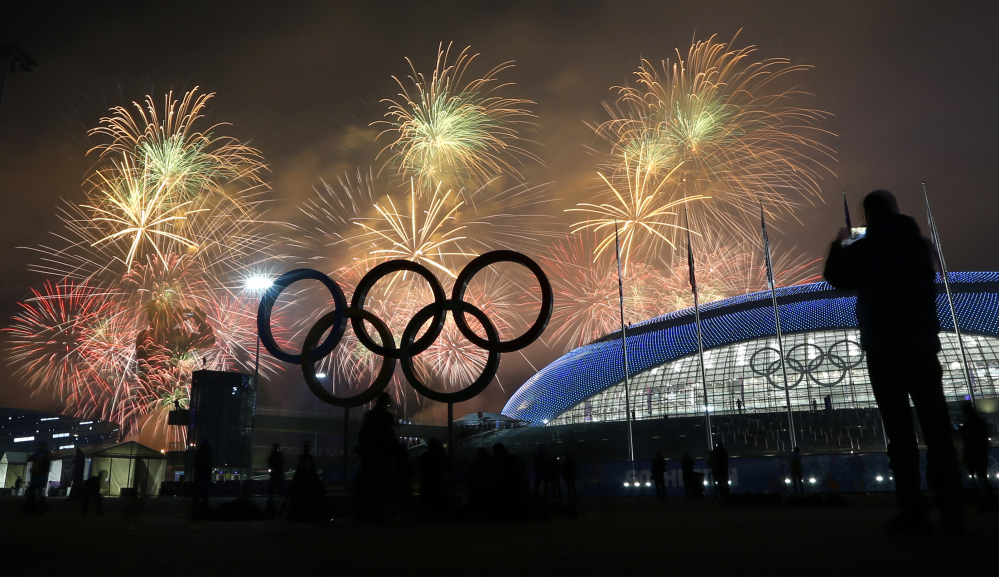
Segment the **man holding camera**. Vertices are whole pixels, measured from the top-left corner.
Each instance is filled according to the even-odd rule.
[[[841,229],[832,245],[824,272],[825,279],[836,288],[857,291],[856,314],[871,383],[889,442],[888,454],[902,511],[888,525],[889,532],[910,534],[931,532],[932,527],[920,490],[919,454],[910,400],[916,411],[927,448],[926,481],[934,493],[934,504],[940,509],[942,528],[948,532],[963,533],[963,518],[960,506],[960,477],[949,414],[942,387],[942,369],[936,354],[941,350],[936,304],[935,267],[931,243],[922,236],[914,219],[899,213],[896,199],[889,191],[877,190],[865,196],[866,236],[847,243],[851,230]]]

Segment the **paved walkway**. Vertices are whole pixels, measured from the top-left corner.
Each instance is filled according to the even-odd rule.
[[[28,517],[20,515],[21,498],[0,498],[0,541],[4,550],[3,573],[56,574],[57,569],[79,575],[208,575],[284,575],[294,570],[311,569],[334,575],[592,575],[649,575],[696,572],[703,575],[770,574],[775,576],[858,575],[893,575],[899,569],[922,575],[989,567],[996,541],[999,516],[968,509],[968,536],[941,535],[902,537],[884,534],[883,525],[895,513],[891,495],[850,495],[848,506],[728,506],[715,501],[600,499],[581,502],[576,518],[552,516],[546,520],[521,523],[415,523],[361,524],[345,518],[313,524],[274,521],[192,523],[185,514],[185,502],[177,498],[148,498],[134,529],[127,528],[121,500],[105,499],[105,516],[80,517],[78,503],[53,497],[49,515]]]

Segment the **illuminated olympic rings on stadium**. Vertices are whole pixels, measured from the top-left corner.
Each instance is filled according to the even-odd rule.
[[[429,269],[413,261],[393,260],[377,265],[360,279],[348,308],[342,288],[326,275],[312,269],[296,269],[281,275],[262,296],[257,315],[257,327],[261,343],[272,356],[287,363],[300,365],[308,388],[323,402],[340,407],[360,406],[374,400],[388,385],[398,360],[409,384],[420,394],[437,402],[454,403],[470,400],[486,388],[497,372],[501,353],[520,350],[536,340],[546,328],[552,314],[553,294],[550,282],[540,266],[523,254],[508,250],[497,250],[482,255],[469,262],[456,278],[450,299],[446,299],[442,285]],[[483,311],[464,300],[469,282],[482,269],[502,261],[523,265],[536,277],[541,291],[541,306],[536,320],[521,336],[502,342],[494,325]],[[464,389],[451,392],[436,391],[423,384],[414,371],[413,358],[430,348],[442,332],[449,310],[461,335],[489,354],[479,377]],[[335,309],[321,317],[307,334],[300,354],[292,354],[280,349],[271,333],[271,314],[275,301],[284,289],[299,280],[318,280],[328,289]],[[337,397],[323,387],[316,375],[314,363],[331,354],[343,337],[348,319],[359,343],[373,353],[383,358],[382,366],[368,388],[351,397]],[[430,285],[434,301],[416,312],[405,328],[398,348],[386,322],[362,308],[369,292],[380,279],[399,272],[411,272],[423,278]],[[483,327],[486,337],[478,336],[467,323],[466,314],[474,317]],[[366,321],[378,332],[380,343],[371,338],[364,325]],[[416,336],[428,319],[431,323],[421,337]],[[328,331],[328,335],[320,342],[321,336]]]
[[[793,389],[806,379],[820,386],[832,387],[842,382],[851,369],[858,367],[864,359],[864,354],[857,342],[847,339],[831,343],[827,351],[812,343],[799,344],[787,350],[786,361],[789,373],[796,373],[795,379],[790,378],[786,388]],[[774,377],[781,373],[780,351],[771,347],[765,347],[756,351],[750,359],[750,368],[757,375],[766,377],[770,385],[781,390],[785,388],[782,382],[778,382]],[[839,371],[839,377],[830,382],[824,382],[815,375],[820,372],[834,372],[819,370],[826,363],[831,364],[835,371]],[[860,355],[853,360],[850,353],[851,344],[860,350]],[[836,354],[839,346],[843,347],[843,355]],[[796,353],[806,357],[803,361],[796,357]],[[816,353],[812,358],[806,358],[809,352]],[[757,358],[762,354],[767,354],[762,360]]]

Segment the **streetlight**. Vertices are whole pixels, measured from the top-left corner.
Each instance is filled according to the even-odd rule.
[[[251,292],[260,293],[270,288],[273,284],[273,279],[260,275],[255,275],[247,278],[244,283],[244,289]],[[259,357],[261,340],[258,330],[257,335],[255,360],[254,383],[254,388],[256,388],[259,375]]]

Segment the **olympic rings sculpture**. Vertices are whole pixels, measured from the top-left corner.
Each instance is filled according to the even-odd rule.
[[[860,350],[860,344],[848,339],[832,342],[827,352],[814,343],[801,343],[789,349],[785,356],[788,370],[796,374],[793,382],[790,378],[786,387],[789,391],[802,383],[806,378],[815,384],[826,387],[832,387],[841,383],[851,369],[858,367],[865,360],[862,348],[856,360],[851,360],[849,349],[851,344]],[[765,347],[756,351],[750,359],[750,368],[757,375],[766,377],[770,385],[779,390],[784,390],[785,386],[773,379],[781,370],[780,351],[771,347]],[[840,372],[839,377],[831,382],[823,382],[815,375],[826,362]],[[777,358],[758,360],[759,355],[772,353]],[[795,357],[799,350],[807,357],[803,361]],[[841,344],[844,348],[844,355],[837,354],[836,350]],[[806,353],[811,350],[815,351],[816,355],[808,359]]]
[[[307,386],[322,402],[341,407],[361,406],[375,399],[387,386],[399,361],[407,381],[420,394],[437,402],[454,403],[469,400],[483,391],[497,374],[501,353],[517,351],[527,346],[541,336],[551,318],[553,306],[553,291],[549,280],[538,264],[523,254],[508,250],[497,250],[476,257],[457,275],[450,299],[446,299],[443,287],[430,270],[416,262],[401,260],[387,261],[372,268],[357,284],[349,307],[340,286],[326,275],[313,269],[296,269],[280,275],[262,297],[257,312],[257,328],[261,343],[272,356],[286,363],[300,365]],[[502,342],[494,325],[483,311],[464,300],[469,283],[476,274],[487,267],[503,261],[522,265],[536,277],[541,291],[541,304],[537,318],[521,336]],[[449,310],[462,336],[489,354],[479,377],[463,389],[451,392],[435,391],[421,381],[414,371],[413,358],[430,348],[442,332]],[[317,280],[327,288],[333,300],[334,310],[322,316],[308,332],[300,354],[287,353],[278,346],[271,331],[271,313],[277,298],[289,285],[302,280]],[[368,388],[353,396],[339,397],[326,390],[317,378],[315,363],[332,353],[344,336],[348,319],[359,343],[373,353],[383,358],[382,366]],[[411,272],[423,278],[430,286],[435,301],[418,310],[405,327],[398,347],[387,324],[363,306],[369,292],[380,279],[399,272]],[[472,315],[482,326],[486,336],[482,339],[469,325],[465,315]],[[364,322],[371,324],[379,335],[380,344],[370,337]],[[430,320],[429,327],[418,339],[418,331]],[[321,336],[328,331],[328,335],[320,342]]]

